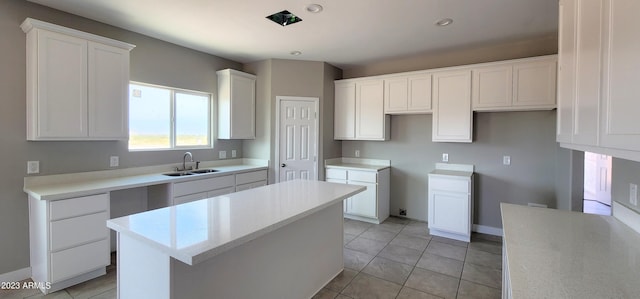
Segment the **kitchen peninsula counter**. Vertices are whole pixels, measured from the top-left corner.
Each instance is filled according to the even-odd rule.
[[[315,181],[296,180],[281,183],[114,219],[108,221],[107,226],[118,233],[118,286],[119,298],[138,298],[142,296],[157,298],[309,298],[343,269],[342,245],[343,233],[342,203],[344,199],[363,191],[366,187]]]
[[[637,280],[640,275],[640,235],[613,216],[592,215],[575,212],[541,208],[535,208],[502,203],[501,207],[504,232],[503,261],[503,298],[640,298],[640,285]]]

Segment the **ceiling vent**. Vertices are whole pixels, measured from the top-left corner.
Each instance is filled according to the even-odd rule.
[[[267,16],[266,18],[282,26],[286,26],[302,21],[302,19],[296,16],[290,12],[286,10]]]

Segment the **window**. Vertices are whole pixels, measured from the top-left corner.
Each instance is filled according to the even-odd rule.
[[[155,150],[181,148],[202,148],[211,147],[211,97],[209,93],[198,92],[132,82],[129,87],[129,150]]]

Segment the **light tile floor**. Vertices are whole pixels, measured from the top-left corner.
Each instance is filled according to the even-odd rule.
[[[429,235],[426,223],[392,217],[380,225],[375,225],[358,221],[345,219],[344,228],[344,258],[345,270],[323,288],[313,298],[335,298],[339,299],[352,298],[395,298],[399,299],[430,298],[501,298],[501,254],[502,250],[500,238],[484,235],[474,235],[471,244]],[[63,299],[74,298],[111,299],[116,298],[116,275],[115,256],[112,256],[112,265],[107,268],[107,275],[86,282],[48,295],[43,295],[37,290],[0,291],[0,298],[42,298]]]

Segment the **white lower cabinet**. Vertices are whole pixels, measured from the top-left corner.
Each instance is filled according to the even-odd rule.
[[[371,170],[341,169],[331,168],[327,165],[326,174],[326,181],[330,182],[347,184],[365,186],[366,190],[349,198],[345,199],[344,204],[344,214],[345,218],[353,219],[379,224],[389,217],[389,197],[390,173],[389,168],[382,169],[377,171]]]
[[[41,290],[45,293],[53,292],[67,287],[106,274],[105,267],[110,264],[110,249],[109,232],[105,224],[109,217],[109,193],[103,193],[94,195],[64,199],[53,201],[40,200],[29,196],[30,248],[30,255],[32,275],[32,279],[44,286],[46,282],[51,283],[51,288]]]
[[[428,225],[430,234],[467,242],[470,242],[473,210],[473,172],[456,170],[454,171],[442,171],[438,169],[429,174],[428,185]]]
[[[235,179],[235,190],[236,192],[255,188],[268,185],[268,181],[267,170],[258,170],[260,171],[255,171],[243,173],[236,174]]]
[[[220,195],[231,193],[235,191],[235,175],[226,175],[226,176],[207,178],[175,183],[173,185],[173,200],[172,205],[175,205],[211,197],[209,193]]]

